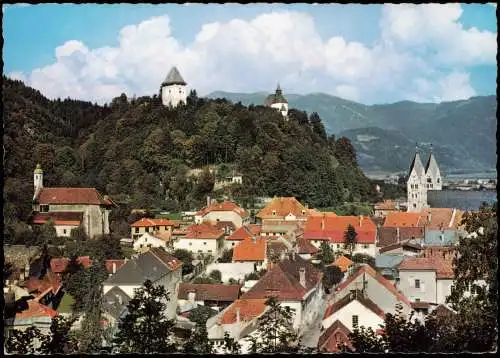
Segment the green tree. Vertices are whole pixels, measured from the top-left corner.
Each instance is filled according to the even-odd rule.
[[[177,249],[173,251],[173,256],[183,262],[182,270],[182,274],[185,275],[189,274],[193,272],[194,266],[193,268],[192,261],[194,260],[192,252],[189,251],[184,249]]]
[[[322,281],[323,283],[324,288],[330,290],[330,288],[334,285],[336,285],[341,282],[344,276],[344,274],[339,267],[335,265],[330,265],[332,266],[327,266],[324,268]]]
[[[102,262],[96,262],[89,268],[88,293],[85,303],[84,310],[84,318],[83,318],[81,331],[79,335],[79,351],[85,353],[98,353],[102,347],[104,331],[101,323],[103,310],[102,305],[102,283],[103,281],[102,272],[107,270]]]
[[[135,290],[134,298],[130,300],[127,306],[127,314],[121,321],[118,327],[118,331],[114,340],[114,344],[121,353],[171,353],[176,351],[176,347],[172,340],[172,330],[174,326],[174,322],[166,317],[166,312],[167,302],[169,299],[169,294],[163,286],[155,287],[151,281],[147,280],[141,288]]]
[[[362,253],[357,253],[352,257],[352,261],[356,263],[364,264],[368,264],[369,265],[373,268],[376,269],[375,260],[375,258],[370,255]]]
[[[52,320],[50,329],[51,333],[42,343],[41,352],[45,354],[66,354],[75,352],[77,347],[77,343],[70,331],[71,327],[75,321],[77,317],[66,319],[59,315],[56,315]]]
[[[57,233],[54,224],[53,220],[49,220],[48,222],[44,224],[40,227],[40,231],[41,241],[44,243],[50,244],[56,240],[57,238]]]
[[[233,249],[231,248],[229,249],[225,249],[222,254],[220,258],[219,257],[219,262],[224,263],[228,263],[232,262],[233,253]]]
[[[344,233],[344,240],[345,246],[349,251],[350,258],[352,258],[352,254],[354,250],[357,240],[357,234],[353,226],[352,225],[348,225],[347,229]]]
[[[194,320],[196,324],[189,337],[186,342],[183,343],[185,353],[206,354],[211,354],[213,351],[213,345],[209,340],[207,331],[206,322],[210,316],[210,312],[206,311],[200,311],[197,317],[192,318],[190,314],[190,320]]]
[[[293,327],[293,319],[295,310],[287,306],[281,306],[275,297],[271,297],[265,302],[268,308],[266,312],[258,318],[258,335],[260,335],[255,348],[255,342],[252,343],[252,338],[249,339],[257,353],[292,353],[297,351],[299,346],[299,341],[298,336]]]
[[[229,333],[226,330],[224,333],[224,340],[222,348],[224,350],[224,354],[240,355],[241,351],[241,345],[234,338],[230,337]]]
[[[213,270],[209,273],[209,277],[218,282],[222,282],[222,275],[220,271],[218,270]]]
[[[22,355],[38,353],[40,348],[39,346],[42,340],[43,340],[43,336],[39,329],[34,326],[31,326],[24,330],[19,330],[15,329],[10,331],[9,337],[5,343],[5,348],[9,354],[18,354]]]
[[[334,260],[334,253],[332,249],[329,244],[325,241],[322,241],[320,247],[320,251],[317,257],[321,260],[324,265],[328,265],[332,263]]]
[[[89,241],[89,239],[86,232],[84,227],[81,225],[71,230],[70,234],[70,238],[73,240],[75,240],[79,243],[85,242]]]

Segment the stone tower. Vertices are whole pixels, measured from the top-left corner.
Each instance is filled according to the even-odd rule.
[[[286,99],[283,95],[279,84],[278,82],[277,88],[274,94],[269,95],[265,100],[265,106],[268,106],[277,109],[283,116],[283,117],[287,118],[288,108],[288,103]]]
[[[175,107],[182,103],[186,104],[187,100],[187,84],[179,73],[178,69],[174,66],[170,71],[161,86],[161,93],[162,101],[163,105]]]
[[[43,188],[43,171],[40,164],[37,164],[35,169],[34,172],[34,197],[36,197],[36,196],[40,190],[41,189]]]
[[[428,207],[427,202],[427,189],[425,185],[425,170],[421,161],[418,151],[417,151],[411,164],[408,177],[407,184],[407,201],[408,205],[407,212],[420,212],[424,209]]]
[[[426,181],[425,183],[427,190],[442,190],[442,180],[439,168],[437,162],[431,148],[431,151],[425,168],[426,176]]]

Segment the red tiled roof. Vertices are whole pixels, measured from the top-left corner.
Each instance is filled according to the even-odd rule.
[[[247,238],[251,238],[252,236],[256,236],[260,234],[261,228],[260,226],[252,224],[248,225],[243,226],[235,231],[229,236],[225,239],[233,241],[231,240],[241,241]]]
[[[384,277],[378,272],[368,265],[362,265],[345,281],[338,286],[336,290],[338,293],[346,288],[356,279],[364,273],[368,274],[383,286],[391,293],[400,301],[405,303],[406,305],[411,306],[411,302],[400,292],[397,289],[391,282]]]
[[[104,198],[95,188],[42,188],[34,200],[40,204],[73,204],[112,205],[113,203],[108,198]]]
[[[379,227],[378,230],[378,241],[377,246],[382,247],[393,244],[397,243],[399,241],[403,241],[411,239],[423,239],[425,235],[423,227]],[[398,228],[399,230],[399,238],[398,235]]]
[[[183,262],[175,257],[169,254],[162,249],[160,248],[150,248],[148,252],[152,254],[162,262],[169,268],[169,270],[173,271],[179,268],[183,265]]]
[[[304,217],[309,215],[310,210],[304,206],[294,197],[279,197],[271,200],[256,216],[257,218],[264,219],[277,219],[285,217],[291,213],[293,215],[297,217]],[[273,216],[273,210],[276,213]]]
[[[379,253],[381,254],[385,252],[394,250],[400,248],[408,248],[416,250],[423,250],[423,247],[417,244],[409,242],[399,242],[401,243],[397,243],[385,246],[379,249]]]
[[[52,258],[50,262],[50,266],[53,273],[59,274],[63,273],[67,266],[70,260],[71,259],[60,257],[62,258]],[[82,256],[84,257],[79,257],[77,258],[77,262],[82,264],[84,268],[88,268],[91,265],[92,261],[91,261],[89,256]]]
[[[60,281],[56,275],[49,269],[46,274],[42,279],[35,277],[31,277],[24,283],[24,287],[31,293],[40,294],[44,292],[48,289],[51,289],[54,294],[58,292],[62,285]]]
[[[423,256],[421,257],[406,257],[398,266],[399,270],[410,270],[418,271],[427,270],[436,271],[436,278],[445,279],[450,279],[454,278],[453,263],[453,257],[449,257],[445,258],[437,256],[435,257],[427,257]]]
[[[178,299],[188,300],[188,292],[195,292],[195,301],[203,301],[207,300],[214,301],[230,301],[232,302],[238,299],[240,292],[241,285],[235,284],[226,285],[222,284],[196,284],[182,283],[179,287],[178,295]]]
[[[288,251],[288,247],[284,242],[277,240],[269,240],[271,241],[267,241],[267,258],[270,259],[274,256],[280,256],[282,252],[286,252]]]
[[[177,227],[180,225],[176,222],[168,219],[163,218],[157,219],[145,218],[141,218],[141,219],[137,221],[130,225],[132,227],[142,227],[163,226],[173,226]]]
[[[310,241],[305,239],[301,237],[296,240],[298,247],[298,253],[301,254],[311,254],[311,255],[316,253],[320,250],[313,245],[312,245]]]
[[[338,320],[336,320],[319,338],[318,344],[318,348],[320,352],[326,352],[333,353],[340,352],[339,345],[346,344],[349,348],[353,348],[351,343],[349,339],[349,334],[351,333],[347,327]]]
[[[462,214],[462,212],[458,210],[451,208],[426,208],[422,213],[425,223],[427,229],[431,229],[450,228],[457,229],[459,225]],[[455,216],[453,216],[454,210],[455,212]]]
[[[383,319],[385,318],[385,312],[377,305],[371,300],[367,297],[364,297],[362,292],[356,289],[356,294],[351,293],[345,296],[338,301],[328,306],[326,310],[324,315],[324,319],[339,311],[350,303],[356,300],[364,306],[379,316]]]
[[[346,272],[349,268],[351,266],[355,263],[354,262],[348,258],[342,255],[343,256],[338,257],[332,265],[338,266],[340,268],[342,272]]]
[[[38,317],[48,317],[52,318],[56,316],[57,312],[51,308],[40,303],[35,299],[33,299],[28,301],[27,300],[28,308],[29,309],[16,313],[15,319],[17,320]]]
[[[384,227],[424,227],[424,217],[422,213],[406,212],[389,212],[386,218],[384,223]]]
[[[55,225],[63,225],[76,226],[80,225],[83,220],[83,212],[50,212],[46,213],[36,213],[31,221],[35,224],[46,224],[49,220],[53,221]]]
[[[310,240],[328,240],[334,243],[344,243],[344,234],[350,224],[353,226],[357,234],[357,243],[366,244],[376,244],[377,228],[374,222],[369,217],[359,216],[341,216],[323,215],[321,216],[310,216],[307,221],[304,231],[304,238]]]
[[[309,262],[296,255],[294,259],[291,259],[292,255],[276,264],[268,265],[268,270],[264,276],[248,291],[241,298],[266,298],[270,296],[276,296],[278,300],[295,300],[302,301],[306,293],[316,286],[322,279],[322,272],[318,270]],[[305,268],[305,287],[300,284],[300,276],[299,269]]]
[[[248,238],[244,240],[234,247],[233,252],[233,261],[264,261],[266,257],[266,239],[262,237],[254,239]]]
[[[223,230],[219,230],[214,226],[207,222],[203,222],[202,224],[193,224],[186,228],[186,232],[185,239],[217,239],[221,237],[225,234]]]
[[[234,212],[243,218],[243,217],[247,217],[249,214],[242,208],[236,204],[230,201],[225,201],[221,203],[216,203],[204,208],[195,215],[204,216],[213,211],[230,211]]]
[[[256,318],[262,314],[266,309],[266,303],[267,299],[238,299],[225,310],[219,320],[218,324],[232,324],[236,322],[237,318],[237,311],[239,308],[240,321],[248,322]]]
[[[105,265],[107,272],[112,274],[113,272],[113,264],[115,264],[115,268],[117,272],[126,262],[126,260],[122,259],[111,259],[105,261]]]

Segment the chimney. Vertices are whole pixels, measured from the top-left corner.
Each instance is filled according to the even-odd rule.
[[[207,196],[207,207],[209,207],[211,202],[210,197],[211,196]]]
[[[236,309],[236,323],[240,323],[240,309],[238,306]]]
[[[193,290],[188,292],[188,301],[192,303],[194,303],[196,295],[196,292]]]
[[[400,230],[398,226],[396,229],[397,242],[400,242]]]
[[[431,211],[429,211],[427,217],[427,223],[430,224],[432,219],[432,215]]]
[[[324,220],[325,222],[325,216],[323,215],[321,222],[321,230],[324,230],[325,225]]]
[[[301,285],[305,288],[306,288],[306,283],[305,272],[305,268],[303,267],[302,266],[299,270],[299,281]]]
[[[112,271],[114,275],[116,272],[116,264],[114,261],[112,264]]]
[[[364,215],[360,215],[359,218],[359,227],[361,227],[362,226],[363,216]]]

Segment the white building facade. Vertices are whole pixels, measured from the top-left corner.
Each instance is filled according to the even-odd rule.
[[[177,68],[174,66],[170,71],[165,80],[161,86],[161,92],[162,102],[164,106],[169,106],[176,107],[182,103],[187,104],[187,83],[185,82]]]

